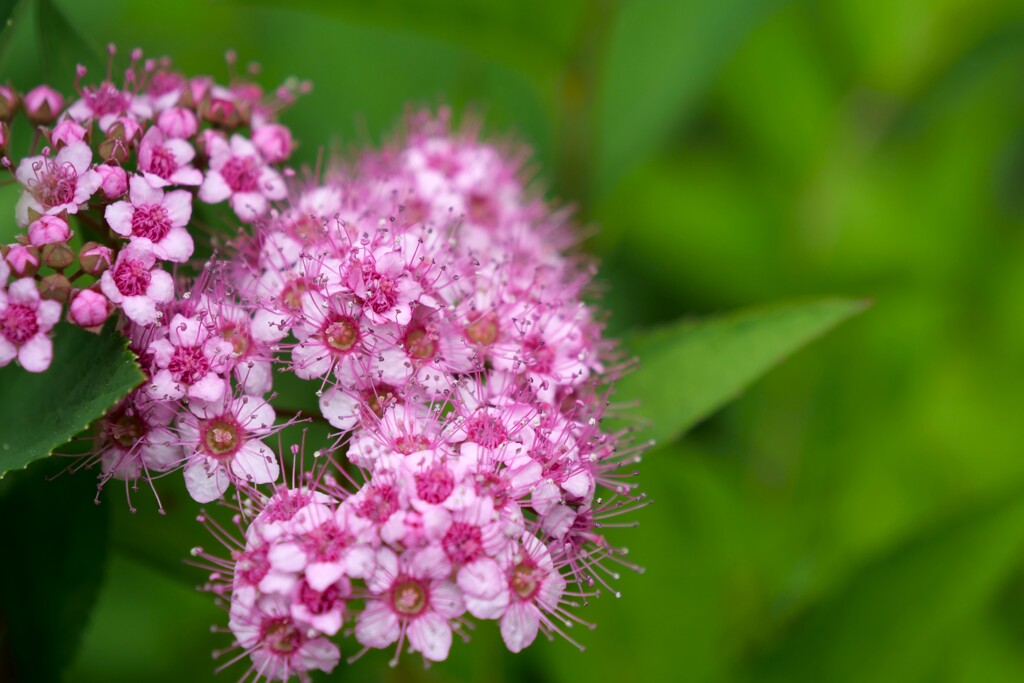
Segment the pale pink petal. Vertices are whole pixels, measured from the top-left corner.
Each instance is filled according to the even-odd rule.
[[[30,307],[34,307],[36,303],[40,301],[40,294],[36,283],[33,278],[22,278],[10,284],[8,291],[9,302],[15,304],[22,304]]]
[[[257,484],[263,484],[275,481],[279,475],[279,465],[271,449],[261,442],[257,441],[248,441],[240,450],[233,459],[231,465],[232,472],[240,479]]]
[[[210,459],[202,457],[195,457],[187,464],[184,470],[184,476],[187,490],[194,500],[201,503],[207,503],[219,499],[227,489],[230,481],[227,472],[222,468],[211,463]]]
[[[460,591],[453,583],[448,582],[434,584],[431,588],[430,603],[433,610],[445,618],[455,618],[461,615],[465,612],[465,605]]]
[[[185,166],[191,162],[195,156],[195,150],[189,143],[184,140],[175,138],[164,141],[163,147],[172,153],[174,159],[179,166]]]
[[[18,349],[18,361],[25,370],[36,373],[45,371],[49,367],[52,360],[53,350],[52,340],[44,334],[35,335]]]
[[[201,171],[193,167],[186,167],[176,170],[170,177],[170,181],[174,184],[178,185],[197,186],[203,182],[203,175]]]
[[[192,209],[192,197],[190,192],[183,190],[177,190],[169,193],[163,198],[162,206],[167,212],[168,217],[174,227],[183,227],[187,224],[191,217]]]
[[[496,561],[490,558],[481,558],[462,567],[457,573],[457,583],[464,593],[483,599],[490,599],[496,597],[499,593],[508,592],[504,574]]]
[[[184,388],[174,380],[170,372],[165,369],[160,369],[152,378],[147,387],[147,392],[155,398],[173,400],[180,398],[184,395]]]
[[[184,263],[193,255],[194,245],[191,235],[184,228],[174,227],[154,247],[154,251],[160,258],[177,263]]]
[[[344,575],[344,565],[339,561],[337,562],[311,562],[306,568],[306,580],[313,589],[319,592],[326,590],[329,586],[337,582]]]
[[[61,149],[54,160],[54,163],[58,166],[62,166],[67,163],[71,164],[79,176],[80,176],[88,170],[92,162],[93,153],[88,143],[81,141],[67,146]]]
[[[509,650],[514,653],[520,652],[534,641],[538,632],[539,622],[539,613],[536,607],[529,603],[517,602],[509,606],[500,622],[500,630],[504,641]]]
[[[300,647],[295,656],[296,660],[293,671],[320,670],[330,674],[337,665],[340,658],[340,652],[337,646],[325,638],[316,638],[306,642]],[[334,632],[340,628],[340,613],[337,618],[339,623]]]
[[[447,658],[452,642],[452,633],[450,625],[438,615],[432,612],[426,612],[411,622],[408,628],[409,642],[412,650],[420,652],[426,660],[442,661]]]
[[[467,594],[464,598],[465,604],[468,612],[478,619],[492,620],[501,617],[505,612],[509,604],[509,592],[507,588],[491,599],[485,599],[477,598]]]
[[[130,296],[124,297],[120,304],[122,309],[127,317],[137,324],[143,326],[149,325],[153,323],[157,320],[157,308],[153,300],[147,296]]]
[[[265,212],[267,207],[267,199],[261,194],[253,192],[235,193],[231,198],[230,205],[240,220],[246,222],[250,222]]]
[[[289,572],[294,573],[302,571],[307,565],[307,557],[305,552],[299,543],[288,541],[273,544],[268,553],[268,560],[275,570],[282,572]]]
[[[287,195],[287,188],[281,175],[274,170],[268,167],[264,167],[259,179],[259,186],[265,196],[271,200],[283,200]]]
[[[329,372],[332,362],[330,354],[320,346],[312,344],[300,344],[293,349],[292,356],[296,375],[303,379],[310,379],[323,377]]]
[[[50,300],[44,300],[39,302],[37,310],[37,319],[39,326],[41,332],[48,332],[60,319],[62,310],[62,306],[59,302]]]
[[[322,414],[332,426],[342,430],[348,430],[355,426],[358,420],[360,402],[337,387],[332,387],[323,393],[319,400],[319,406]]]
[[[189,387],[187,392],[190,397],[206,401],[218,401],[224,396],[225,388],[225,380],[214,373],[211,372]]]
[[[109,226],[117,233],[123,236],[127,236],[131,235],[132,229],[132,218],[134,214],[134,207],[128,202],[124,201],[120,201],[109,205],[105,210],[104,215]]]
[[[212,170],[207,172],[198,193],[200,200],[207,203],[218,203],[227,199],[232,195],[232,191],[219,171]]]
[[[386,604],[378,600],[370,600],[357,619],[355,632],[358,642],[367,647],[384,648],[398,640],[400,633],[400,628],[398,618]]]
[[[166,271],[160,269],[156,269],[151,272],[151,280],[146,291],[146,296],[150,298],[157,303],[167,303],[174,297],[174,284],[173,277]],[[104,276],[109,272],[105,271]]]
[[[3,367],[9,364],[18,354],[18,348],[8,340],[4,336],[0,335],[0,367]]]
[[[144,205],[161,204],[164,198],[164,194],[162,190],[151,185],[141,176],[132,176],[129,181],[130,190],[129,195],[131,204],[137,207]]]

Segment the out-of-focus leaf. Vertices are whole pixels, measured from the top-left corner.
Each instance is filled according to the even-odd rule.
[[[22,0],[0,0],[0,64],[2,64],[9,44],[14,31],[14,27],[16,19],[16,13],[19,9],[24,4]]]
[[[142,381],[144,377],[127,345],[126,340],[109,325],[98,336],[70,325],[61,324],[55,330],[53,363],[47,371],[37,374],[27,372],[14,362],[0,370],[0,476],[13,469],[22,468],[32,461],[46,456],[84,429]]]
[[[93,68],[101,62],[97,54],[64,15],[52,0],[35,0],[37,30],[38,34],[38,53],[44,76],[54,87],[65,87],[71,83],[75,75],[75,66],[81,63]]]
[[[612,31],[602,81],[599,85],[596,107],[597,159],[594,165],[594,186],[598,195],[611,190],[616,180],[626,171],[653,151],[692,113],[702,94],[711,84],[717,71],[754,25],[781,0],[702,0],[695,2],[663,2],[659,0],[627,0],[623,4]]]
[[[866,307],[863,301],[835,299],[766,307],[722,316],[698,322],[685,321],[644,333],[627,342],[627,348],[640,358],[640,368],[620,380],[616,388],[616,399],[622,401],[642,401],[642,413],[652,426],[642,434],[659,442],[670,442],[739,393],[745,387],[792,353]]]
[[[525,72],[536,74],[549,73],[563,62],[571,52],[586,3],[582,0],[571,0],[553,3],[542,0],[509,0],[485,2],[470,0],[299,0],[289,5],[329,14],[353,22],[407,30],[434,36],[453,43],[459,44]],[[256,4],[266,0],[240,0]]]
[[[47,462],[11,476],[0,483],[0,519],[4,520],[4,544],[7,549],[0,564],[0,679],[7,681],[56,681],[75,653],[87,622],[100,585],[107,552],[108,507],[94,505],[95,483],[93,477],[64,474],[48,481],[48,477],[58,474],[61,468],[58,462]]]
[[[964,622],[979,615],[1017,566],[1024,551],[1024,492],[1019,488],[910,539],[856,574],[847,586],[813,609],[792,632],[767,653],[750,662],[748,680],[761,682],[806,681],[897,683],[934,680],[941,657],[952,645]]]

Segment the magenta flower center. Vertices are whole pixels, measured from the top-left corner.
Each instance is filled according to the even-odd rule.
[[[267,620],[263,625],[263,640],[274,654],[287,655],[296,651],[301,644],[301,635],[292,622],[290,618],[283,617]]]
[[[405,341],[405,348],[410,357],[422,360],[432,359],[436,351],[436,344],[434,336],[428,333],[426,329],[422,327],[417,327],[412,329],[407,333]]]
[[[209,456],[220,457],[232,455],[240,448],[242,441],[240,434],[241,430],[233,416],[225,415],[213,420],[209,420],[201,422],[201,443]]]
[[[144,295],[151,281],[152,277],[150,270],[143,262],[130,259],[125,259],[116,266],[113,275],[114,284],[123,296],[137,296]]]
[[[197,346],[177,347],[167,367],[176,382],[188,385],[193,384],[205,376],[210,371],[210,363],[201,347]]]
[[[259,161],[254,157],[249,156],[245,157],[231,157],[219,170],[226,183],[234,193],[245,193],[257,191],[261,168]]]
[[[397,301],[397,284],[393,279],[385,277],[377,273],[373,273],[370,280],[367,297],[365,302],[368,307],[376,313],[382,314],[394,307]]]
[[[129,97],[120,91],[111,82],[105,82],[96,88],[84,88],[82,94],[83,98],[96,117],[122,113],[127,109],[129,102]]]
[[[247,551],[238,557],[235,567],[235,576],[245,585],[255,586],[261,581],[270,569],[270,564],[268,558],[268,551],[266,546],[260,546],[252,550]]]
[[[463,564],[473,561],[483,554],[482,534],[479,527],[462,522],[455,522],[451,526],[441,542],[446,554],[453,563]]]
[[[42,204],[47,207],[53,207],[73,203],[76,191],[78,175],[74,167],[69,162],[59,166],[51,161],[37,162],[32,166],[36,176],[35,181],[30,183],[30,189],[34,197]]]
[[[166,236],[172,227],[170,219],[166,210],[162,205],[154,204],[146,204],[136,208],[132,217],[132,236],[147,238],[154,242],[158,242]]]
[[[523,346],[526,353],[528,366],[531,371],[543,375],[550,375],[554,367],[554,353],[549,346],[545,345],[544,341],[540,337],[534,336],[530,336],[524,342]]]
[[[426,590],[420,582],[413,580],[406,580],[396,584],[393,590],[392,600],[395,611],[405,616],[415,616],[423,612],[427,604],[427,595]]]
[[[515,593],[524,601],[532,598],[536,593],[540,586],[539,579],[536,568],[522,561],[514,567],[510,581],[510,586]]]
[[[467,435],[467,440],[488,448],[495,448],[507,440],[508,435],[506,430],[499,420],[489,415],[483,414],[475,417],[469,421],[466,427]]]
[[[299,599],[313,615],[319,615],[327,613],[333,610],[339,604],[341,596],[337,585],[332,585],[322,592],[318,592],[311,587],[304,581],[301,586],[299,593]]]
[[[164,146],[154,146],[152,150],[152,155],[146,170],[166,180],[178,169],[178,164],[172,152]]]
[[[358,511],[361,516],[377,523],[384,523],[398,508],[398,499],[396,491],[390,484],[372,487],[360,505]]]
[[[454,477],[448,468],[440,465],[435,466],[415,476],[416,489],[418,497],[427,503],[436,505],[442,503],[451,493],[454,488]]]
[[[0,317],[0,332],[12,343],[16,345],[22,345],[37,334],[39,329],[35,311],[27,306],[20,304],[9,304]]]
[[[359,337],[358,328],[355,322],[350,318],[347,317],[329,324],[324,331],[324,335],[327,345],[336,351],[343,352],[350,350],[357,342]]]

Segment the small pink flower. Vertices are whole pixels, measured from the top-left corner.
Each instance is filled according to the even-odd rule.
[[[366,647],[383,648],[407,637],[411,651],[419,651],[426,660],[442,661],[447,658],[452,641],[452,620],[462,615],[466,609],[459,591],[448,579],[450,566],[442,551],[436,547],[429,547],[419,551],[407,552],[400,557],[388,548],[382,548],[377,554],[377,568],[367,586],[372,596],[358,617],[355,631],[357,640]]]
[[[23,100],[26,114],[30,120],[36,123],[47,123],[53,121],[63,108],[64,100],[60,93],[46,85],[40,85],[26,93]]]
[[[106,198],[109,200],[117,199],[124,195],[128,188],[128,180],[126,172],[122,167],[106,164],[100,164],[94,168],[100,175],[102,179],[102,183],[100,188]]]
[[[228,360],[233,350],[232,345],[221,337],[212,334],[208,327],[199,318],[188,318],[176,313],[168,328],[168,338],[154,341],[149,345],[157,370],[153,376],[148,390],[153,397],[174,400],[187,396],[194,399],[213,402],[221,400],[225,393],[227,379],[221,375],[226,369]]]
[[[142,390],[136,390],[103,417],[99,424],[101,439],[98,452],[104,477],[132,481],[151,471],[162,472],[172,469],[181,462],[181,449],[168,426],[176,413],[174,407],[170,404],[150,399]]]
[[[120,235],[136,239],[143,238],[152,242],[154,251],[160,258],[180,263],[186,261],[191,257],[194,247],[192,238],[184,227],[191,218],[191,194],[183,189],[166,193],[162,189],[152,187],[142,176],[133,176],[129,182],[130,188],[129,201],[116,202],[105,209],[105,217],[111,228]]]
[[[174,283],[170,274],[156,266],[156,259],[151,241],[139,238],[120,251],[113,267],[103,272],[101,278],[101,290],[111,302],[121,307],[127,317],[138,325],[150,325],[159,318],[159,305],[169,303],[174,295]]]
[[[50,135],[51,144],[55,146],[59,144],[70,145],[83,141],[87,133],[86,129],[71,119],[64,119],[55,126]]]
[[[206,203],[218,203],[228,199],[238,218],[249,223],[267,211],[269,201],[283,200],[287,195],[287,190],[281,175],[266,164],[255,145],[241,135],[233,135],[229,143],[218,137],[210,137],[207,152],[210,157],[210,169],[199,191],[199,198]]]
[[[162,132],[168,137],[182,139],[191,138],[198,129],[198,122],[194,113],[190,109],[175,107],[161,112],[158,117],[157,124]]]
[[[111,266],[114,258],[112,250],[108,247],[95,242],[89,242],[82,246],[79,256],[79,262],[83,270],[87,273],[94,276],[99,275]]]
[[[92,121],[96,121],[101,131],[107,132],[119,117],[129,114],[137,119],[149,119],[152,114],[152,109],[144,99],[120,90],[108,80],[97,86],[81,88],[81,98],[68,108],[67,113],[71,118],[81,123]]]
[[[198,186],[202,182],[203,176],[201,172],[190,165],[195,156],[195,151],[191,145],[183,139],[173,138],[166,138],[159,127],[151,127],[140,141],[138,153],[139,167],[148,182],[154,187],[160,188],[170,185]]]
[[[41,214],[56,215],[65,212],[73,214],[96,192],[102,181],[101,175],[91,168],[92,150],[86,142],[77,142],[62,148],[53,159],[43,156],[27,157],[20,162],[15,173],[17,180],[28,190],[21,195],[15,211],[17,224],[21,227],[27,226],[29,208]]]
[[[42,300],[35,282],[32,278],[23,278],[13,282],[6,292],[0,289],[0,367],[5,366],[16,358],[25,370],[37,373],[48,369],[52,359],[52,341],[47,334],[60,318],[61,306],[57,301]]]
[[[109,300],[102,294],[90,289],[81,290],[72,300],[69,309],[69,316],[72,323],[76,325],[87,329],[94,328],[98,329],[110,315],[110,307]]]
[[[28,230],[29,239],[32,246],[39,247],[49,244],[68,242],[72,234],[66,221],[58,216],[48,215],[43,215],[29,225]]]
[[[279,124],[267,124],[256,128],[253,132],[252,141],[259,150],[265,160],[269,163],[281,163],[290,156],[293,145],[292,137],[289,129]]]

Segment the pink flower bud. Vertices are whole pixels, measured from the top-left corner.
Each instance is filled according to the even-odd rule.
[[[43,215],[29,225],[28,232],[29,239],[32,246],[41,247],[48,244],[63,243],[70,239],[71,233],[67,221],[59,216],[49,215]]]
[[[116,119],[111,126],[105,130],[109,138],[115,138],[129,142],[135,139],[141,130],[140,124],[133,118],[129,116],[123,116]]]
[[[44,263],[51,268],[58,271],[62,271],[73,263],[75,259],[75,254],[73,249],[65,243],[59,242],[45,245],[41,250],[41,258]]]
[[[160,112],[157,123],[161,131],[167,136],[173,138],[190,138],[198,131],[198,122],[196,116],[191,110],[179,107]]]
[[[69,309],[69,320],[76,325],[87,329],[100,327],[110,315],[110,306],[106,297],[102,294],[93,290],[87,289],[77,293],[72,300]]]
[[[50,123],[55,120],[57,116],[63,108],[64,102],[63,97],[60,93],[46,85],[40,85],[28,92],[24,97],[24,104],[26,113],[31,122],[37,125]]]
[[[58,273],[54,273],[43,278],[39,283],[39,290],[40,294],[43,299],[58,301],[62,303],[67,303],[71,295],[72,287],[70,280],[62,274]]]
[[[39,250],[34,247],[29,247],[19,244],[15,244],[5,247],[5,259],[10,266],[12,271],[19,277],[31,277],[37,272],[40,265]]]
[[[86,129],[71,119],[66,119],[56,125],[50,135],[51,144],[55,146],[61,144],[68,146],[83,141],[87,133]]]
[[[79,261],[81,269],[91,275],[95,276],[100,274],[108,268],[109,268],[113,261],[113,253],[110,248],[96,242],[87,242],[81,249],[79,253]]]
[[[106,164],[100,164],[93,169],[98,172],[102,179],[100,188],[106,198],[112,200],[123,196],[127,190],[128,182],[127,175],[122,167]]]
[[[19,97],[16,91],[8,85],[0,85],[0,120],[5,121],[12,119],[17,110],[20,102]]]
[[[288,158],[291,154],[293,142],[289,129],[279,124],[267,124],[258,128],[253,132],[252,141],[260,151],[266,161],[270,163],[279,163]]]

